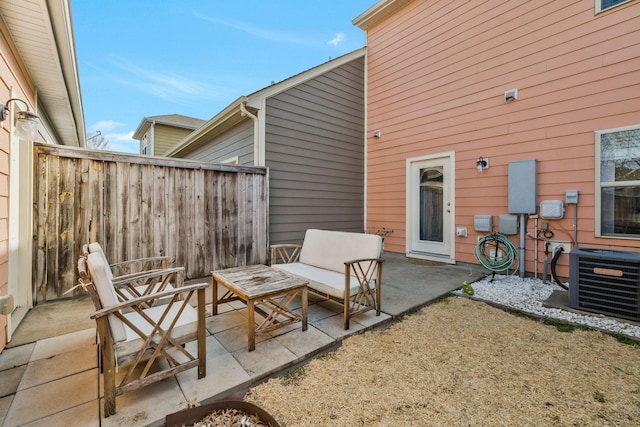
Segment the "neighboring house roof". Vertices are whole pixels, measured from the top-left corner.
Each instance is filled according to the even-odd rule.
[[[61,142],[66,145],[85,146],[85,127],[76,56],[70,6],[68,1],[62,0],[1,0],[0,5],[0,14],[9,32],[28,75],[37,91],[37,107],[42,106],[35,113],[50,124]]]
[[[414,0],[381,0],[353,20],[352,23],[362,29],[366,31],[393,14]]]
[[[135,131],[133,135],[133,139],[140,140],[153,124],[158,124],[193,130],[197,129],[199,127],[206,121],[204,120],[177,114],[170,114],[168,115],[161,115],[146,117],[143,118]]]
[[[219,113],[181,141],[172,149],[163,155],[170,157],[178,157],[198,148],[217,136],[230,129],[238,123],[246,119],[248,113],[254,116],[263,108],[265,100],[298,85],[366,55],[366,48],[362,48],[331,60],[286,79],[278,83],[273,84],[246,96],[239,97]]]

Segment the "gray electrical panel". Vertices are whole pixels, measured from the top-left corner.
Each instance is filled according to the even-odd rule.
[[[510,214],[535,214],[537,210],[536,178],[537,166],[535,159],[514,161],[508,163],[508,210]]]

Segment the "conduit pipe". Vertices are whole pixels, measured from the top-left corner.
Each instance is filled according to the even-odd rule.
[[[520,214],[520,246],[519,263],[520,277],[523,278],[525,277],[525,241],[526,223],[526,219],[525,214]]]

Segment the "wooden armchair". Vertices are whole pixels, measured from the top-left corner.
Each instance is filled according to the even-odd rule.
[[[111,280],[108,265],[99,253],[89,253],[87,258],[81,257],[78,262],[80,281],[92,297],[96,310],[90,317],[96,320],[99,339],[104,380],[104,416],[107,417],[116,413],[116,396],[177,374],[191,368],[198,367],[198,379],[203,378],[206,374],[205,315],[205,290],[209,283],[194,284],[160,291],[121,301],[116,289],[124,285],[125,280],[116,283]],[[150,278],[154,275],[171,276],[178,282],[183,282],[184,268],[145,272],[131,279]],[[197,354],[189,350],[184,344],[197,340]],[[197,291],[197,308],[192,307],[188,300]],[[153,300],[169,298],[168,303],[154,305]],[[151,367],[158,358],[164,359],[167,363],[157,363],[152,372]],[[117,370],[122,379],[117,381],[116,376]]]
[[[135,259],[116,263],[109,263],[100,244],[96,242],[83,245],[83,255],[86,259],[90,253],[97,253],[102,257],[105,264],[108,264],[107,274],[114,284],[120,301],[124,301],[129,299],[138,297],[165,290],[170,290],[177,286],[181,286],[181,283],[176,283],[174,276],[168,275],[155,275],[149,276],[145,273],[168,269],[168,257],[164,256]]]
[[[104,259],[109,265],[113,277],[125,277],[131,274],[136,274],[140,272],[168,268],[169,257],[167,256],[146,257],[146,258],[133,259],[115,263],[108,263],[107,258],[101,245],[97,242],[92,242],[83,246],[83,253],[85,257],[90,253],[98,253],[102,255]]]

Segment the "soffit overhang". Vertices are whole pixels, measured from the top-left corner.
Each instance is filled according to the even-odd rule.
[[[70,4],[68,0],[1,0],[0,5],[0,15],[29,78],[36,91],[37,97],[36,113],[49,124],[48,129],[58,138],[58,142],[64,145],[85,146],[85,126],[76,55]]]

